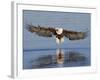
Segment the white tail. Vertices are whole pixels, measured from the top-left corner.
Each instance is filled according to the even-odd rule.
[[[60,39],[56,38],[57,45],[58,44],[65,42],[64,41],[64,37],[63,37]]]
[[[56,43],[59,44],[60,44],[60,40],[57,38],[56,39]]]

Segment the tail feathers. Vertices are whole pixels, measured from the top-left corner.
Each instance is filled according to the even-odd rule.
[[[60,44],[60,40],[57,38],[56,39],[56,43],[59,44]]]
[[[56,39],[56,43],[59,44],[63,43],[64,42],[64,38],[58,39],[57,37]]]
[[[62,43],[64,42],[64,38],[63,36],[60,40],[61,44]]]

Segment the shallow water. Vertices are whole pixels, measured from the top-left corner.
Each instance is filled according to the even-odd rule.
[[[90,56],[91,56],[90,48],[64,48],[62,49],[40,49],[24,50],[23,53],[23,69],[32,69],[47,68],[53,68],[68,67],[77,67],[86,66],[90,66],[91,64],[91,60]]]

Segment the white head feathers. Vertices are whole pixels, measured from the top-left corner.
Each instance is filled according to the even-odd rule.
[[[56,28],[56,33],[58,34],[62,34],[63,30],[63,28]]]

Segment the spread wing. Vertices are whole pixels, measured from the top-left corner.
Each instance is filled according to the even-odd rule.
[[[72,31],[64,30],[63,33],[65,37],[69,38],[69,40],[76,40],[85,39],[87,36],[87,32],[80,32]]]
[[[56,32],[54,28],[42,27],[38,25],[39,26],[28,25],[27,29],[29,32],[37,34],[39,36],[47,37],[51,37],[56,34]]]

